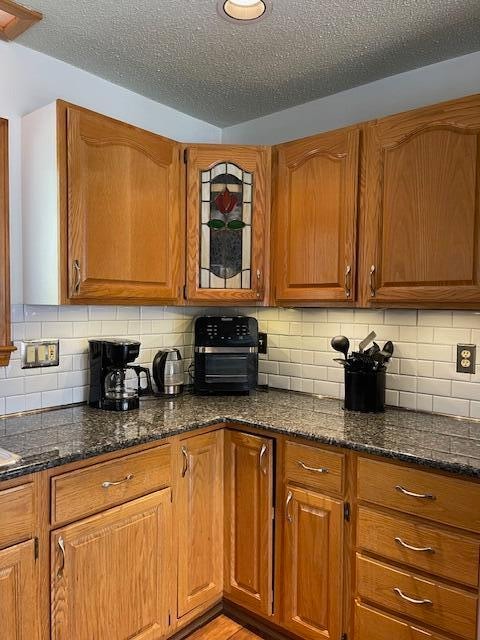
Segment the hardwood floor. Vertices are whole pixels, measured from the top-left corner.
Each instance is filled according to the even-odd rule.
[[[209,623],[189,636],[188,640],[261,640],[261,636],[256,635],[224,615],[220,615]]]

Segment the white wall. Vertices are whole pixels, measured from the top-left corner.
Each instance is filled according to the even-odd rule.
[[[474,53],[390,77],[256,119],[223,129],[222,141],[226,143],[267,144],[274,144],[353,124],[359,122],[392,114],[414,108],[480,92],[480,52]]]
[[[201,142],[220,142],[221,130],[217,127],[182,113],[58,60],[19,45],[0,42],[0,117],[9,118],[10,184],[10,222],[12,303],[22,303],[22,247],[20,149],[20,117],[59,98],[69,101],[180,141]]]

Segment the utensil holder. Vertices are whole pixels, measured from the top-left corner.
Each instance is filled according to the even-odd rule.
[[[385,409],[385,394],[386,374],[385,369],[374,371],[350,371],[345,368],[345,397],[344,406],[345,410],[364,412],[383,412]]]

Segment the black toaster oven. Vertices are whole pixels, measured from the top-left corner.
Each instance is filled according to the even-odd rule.
[[[224,394],[247,393],[256,388],[258,380],[258,324],[255,318],[240,316],[204,316],[196,319],[195,326],[194,369],[194,391],[201,394]]]

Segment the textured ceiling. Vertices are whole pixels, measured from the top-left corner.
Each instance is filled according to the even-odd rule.
[[[387,76],[480,49],[480,0],[273,0],[273,11],[262,22],[246,25],[230,24],[216,14],[216,0],[30,0],[24,1],[44,13],[44,20],[20,37],[20,43],[63,60],[184,112],[221,126],[229,125],[273,112]]]

